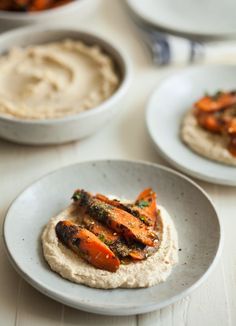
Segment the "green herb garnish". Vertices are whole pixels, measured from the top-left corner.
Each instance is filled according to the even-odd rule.
[[[148,207],[149,206],[149,202],[144,200],[140,200],[139,202],[138,200],[137,206],[141,208]]]
[[[104,241],[107,246],[109,246],[113,244],[113,241],[111,240],[106,240]],[[101,239],[101,241],[102,241],[102,240]]]
[[[219,98],[223,93],[222,91],[218,91],[213,95],[211,96],[213,100],[218,100]]]
[[[100,241],[105,242],[105,236],[103,234],[99,234],[98,237]]]
[[[75,201],[80,200],[81,196],[80,197],[80,193],[77,193],[75,192],[72,197],[73,200]]]
[[[141,221],[146,222],[146,217],[144,215],[140,215],[139,217]]]

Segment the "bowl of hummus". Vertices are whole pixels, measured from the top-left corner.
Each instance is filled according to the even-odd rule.
[[[34,144],[53,144],[76,140],[88,136],[99,129],[120,110],[120,103],[128,89],[129,79],[129,68],[126,57],[123,53],[108,42],[95,35],[75,30],[51,27],[36,27],[32,28],[25,28],[3,34],[0,41],[0,72],[1,95],[0,108],[0,136],[7,139],[21,143]]]

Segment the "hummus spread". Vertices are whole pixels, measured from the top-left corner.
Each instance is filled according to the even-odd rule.
[[[236,158],[229,152],[227,148],[228,140],[222,135],[215,134],[203,129],[198,123],[191,109],[185,116],[182,123],[180,135],[184,143],[190,148],[197,153],[212,160],[213,160],[230,165],[236,166]]]
[[[89,46],[79,41],[67,40],[59,42],[33,46],[25,48],[12,48],[7,54],[0,57],[0,114],[23,119],[43,119],[58,118],[82,112],[97,106],[111,96],[117,90],[119,83],[119,79],[114,67],[112,60],[108,55],[104,54],[98,46]]]
[[[121,287],[124,288],[130,288],[147,287],[155,285],[167,279],[171,272],[172,268],[178,261],[178,246],[177,233],[171,219],[166,210],[162,207],[158,206],[160,209],[163,228],[161,243],[159,250],[145,260],[125,265],[120,265],[119,269],[114,273],[96,268],[88,263],[58,241],[55,231],[55,227],[58,222],[69,218],[70,220],[75,221],[77,216],[75,212],[75,207],[73,204],[57,216],[51,219],[45,229],[42,235],[42,243],[44,256],[53,271],[58,273],[65,278],[76,283],[81,283],[91,287],[108,289]]]

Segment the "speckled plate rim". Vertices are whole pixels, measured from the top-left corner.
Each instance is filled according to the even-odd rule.
[[[94,160],[84,161],[69,165],[63,167],[52,171],[34,181],[21,192],[11,203],[5,217],[2,229],[2,233],[4,248],[10,262],[14,268],[23,279],[40,292],[54,300],[71,307],[88,312],[104,315],[121,316],[125,316],[151,312],[151,311],[163,308],[183,298],[188,295],[197,288],[205,281],[216,266],[220,258],[222,252],[224,240],[222,225],[216,209],[210,197],[202,188],[189,178],[182,174],[170,168],[161,165],[140,160],[124,160],[116,159],[112,160],[108,159],[109,160]],[[36,184],[41,182],[41,180],[48,178],[50,175],[55,174],[59,171],[73,166],[96,163],[100,163],[103,162],[121,162],[131,164],[133,163],[157,168],[168,172],[184,179],[198,189],[207,199],[214,210],[217,221],[219,225],[219,233],[220,235],[217,250],[211,264],[202,276],[192,285],[185,290],[181,291],[178,295],[172,296],[170,299],[164,300],[160,303],[151,305],[150,304],[137,306],[129,306],[129,310],[125,310],[126,306],[122,303],[116,304],[108,302],[104,310],[104,306],[91,304],[87,302],[76,302],[64,294],[62,295],[56,293],[40,282],[36,281],[28,274],[22,271],[11,254],[7,246],[7,240],[5,236],[6,222],[8,214],[17,201],[23,193]],[[116,313],[113,309],[117,309]],[[127,289],[131,291],[133,289]]]
[[[182,172],[187,174],[200,180],[206,181],[215,184],[231,186],[236,186],[236,179],[234,180],[230,178],[224,178],[224,176],[218,176],[212,177],[204,173],[192,169],[187,167],[186,165],[182,165],[177,162],[169,155],[162,149],[153,133],[150,122],[152,113],[152,103],[154,98],[159,91],[160,87],[173,78],[175,78],[179,75],[183,75],[187,73],[192,71],[196,71],[199,69],[218,67],[236,67],[235,65],[229,64],[220,64],[216,65],[210,64],[204,65],[197,65],[193,67],[183,69],[181,72],[173,74],[162,79],[160,83],[156,86],[152,92],[146,105],[145,120],[146,124],[146,128],[153,144],[164,159],[168,162],[175,168],[176,168]],[[204,157],[189,149],[190,156],[200,156],[204,160],[212,164],[216,164],[217,166],[221,165],[222,169],[222,174],[225,167],[226,168],[232,167],[223,163],[217,162]],[[180,138],[178,142],[181,142]]]

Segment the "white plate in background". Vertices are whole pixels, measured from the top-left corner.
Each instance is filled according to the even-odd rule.
[[[156,147],[163,157],[169,161],[173,166],[186,173],[197,178],[214,183],[228,185],[236,186],[236,167],[223,164],[203,157],[194,152],[183,143],[180,138],[180,128],[182,120],[187,110],[190,110],[194,102],[201,98],[205,92],[213,93],[220,90],[234,90],[236,87],[236,66],[224,65],[215,66],[200,66],[192,68],[188,68],[177,74],[169,77],[162,82],[153,93],[147,106],[146,119],[147,127],[150,135]]]
[[[226,36],[231,37],[236,35],[236,21],[235,17],[236,7],[236,0],[227,0],[223,1],[219,0],[137,0],[127,0],[127,4],[135,14],[148,23],[167,30],[171,32],[177,33],[188,36],[209,37],[222,37]]]

